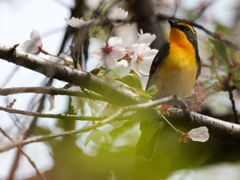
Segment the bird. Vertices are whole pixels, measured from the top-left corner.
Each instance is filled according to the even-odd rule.
[[[190,94],[196,80],[199,77],[201,68],[201,63],[199,55],[197,39],[197,34],[193,26],[188,23],[179,21],[180,22],[175,22],[168,20],[171,27],[168,42],[163,45],[155,56],[150,68],[149,77],[146,88],[147,89],[155,84],[158,90],[152,97],[152,101],[173,95],[180,97],[185,97]],[[152,159],[154,154],[159,133],[164,124],[163,122],[149,121],[141,121],[140,126],[141,134],[136,146],[135,155],[139,156],[142,155],[145,159],[150,160]]]

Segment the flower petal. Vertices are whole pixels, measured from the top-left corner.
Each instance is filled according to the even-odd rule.
[[[103,66],[104,67],[108,69],[112,69],[116,67],[117,61],[118,60],[114,57],[115,56],[111,54],[107,54],[103,56],[102,64]]]
[[[96,50],[89,53],[89,54],[91,58],[98,58],[96,59],[101,60],[103,55],[103,53],[102,49],[98,49]]]
[[[139,74],[140,74],[140,70],[139,70],[137,61],[131,61],[131,69],[132,69]]]
[[[87,21],[82,20],[84,19],[80,19],[78,18],[72,17],[70,20],[66,18],[63,19],[71,26],[75,28],[81,29],[81,27],[82,29],[84,25],[85,26],[93,22],[91,21],[93,20]]]
[[[111,37],[110,39],[109,37],[108,44],[110,46],[115,46],[119,45],[122,46],[122,38],[120,37]]]
[[[142,30],[140,35],[139,33],[139,40],[138,38],[137,43],[143,43],[148,44],[148,46],[156,39],[156,35],[154,34],[147,33],[143,34]]]
[[[151,64],[152,61],[147,62],[146,60],[144,61],[139,63],[138,66],[140,72],[145,75],[149,75]]]
[[[132,57],[131,64],[131,68],[135,70],[138,69],[137,71],[139,74],[139,72],[145,75],[149,75],[150,68],[153,60],[158,50],[152,49],[146,44],[140,43],[142,44],[135,44],[134,47],[136,48],[134,53]],[[136,62],[136,64],[133,63]],[[139,67],[136,67],[137,66]]]
[[[34,54],[40,53],[39,52],[39,47],[37,47],[35,41],[29,40],[26,41],[20,46],[23,51],[27,53]]]
[[[35,41],[37,46],[38,46],[42,47],[42,43],[41,38],[39,34],[36,30],[33,29],[30,35],[31,40]]]
[[[40,51],[42,46],[42,42],[39,34],[36,30],[32,30],[31,34],[30,35],[30,40],[25,41],[25,42],[20,46],[22,50],[28,53],[34,54],[38,54]]]
[[[189,132],[188,133],[189,137],[194,141],[198,141],[203,142],[207,141],[209,138],[208,128],[204,126],[202,127],[201,127],[193,129]]]

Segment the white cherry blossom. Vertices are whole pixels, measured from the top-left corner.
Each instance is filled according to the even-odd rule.
[[[25,41],[21,46],[20,46],[23,51],[27,53],[34,54],[39,54],[42,50],[42,43],[41,38],[39,34],[36,30],[32,30],[31,34],[30,35],[30,40]]]
[[[143,33],[142,28],[140,31],[140,34],[138,34],[139,37],[137,41],[138,44],[143,43],[148,44],[148,46],[156,39],[156,35],[154,34],[147,33]]]
[[[123,22],[121,21],[124,21],[128,16],[128,11],[125,11],[121,8],[119,8],[115,6],[109,10],[107,14],[107,18],[111,21],[113,25],[118,26],[122,24]]]
[[[204,126],[202,127],[201,127],[193,129],[187,133],[189,137],[193,141],[206,142],[209,138],[208,128]]]
[[[82,28],[87,25],[88,25],[94,21],[92,20],[88,21],[84,21],[83,19],[72,17],[70,20],[66,18],[63,19],[69,24],[67,25],[69,25],[75,28],[81,29]]]
[[[149,44],[140,43],[142,44],[136,44],[135,47],[135,51],[132,57],[131,64],[131,68],[137,72],[137,73],[141,73],[145,75],[149,75],[149,71],[150,71],[151,64],[154,58],[158,51],[156,49],[152,49],[147,45]]]

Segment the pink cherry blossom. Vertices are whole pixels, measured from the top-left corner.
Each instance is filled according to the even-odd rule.
[[[27,53],[34,54],[39,54],[42,50],[42,43],[41,38],[39,34],[36,30],[32,30],[31,34],[30,35],[30,40],[25,41],[20,47],[21,47],[21,49]]]
[[[98,59],[101,63],[104,68],[111,69],[115,68],[117,64],[117,61],[123,58],[126,54],[126,47],[125,49],[122,45],[122,38],[118,37],[110,37],[107,43],[103,43],[100,49],[94,51],[89,53],[91,57],[94,57]]]
[[[131,64],[131,68],[137,72],[137,73],[141,73],[145,75],[149,75],[149,71],[150,71],[151,64],[155,56],[158,51],[156,49],[152,49],[147,45],[149,44],[140,43],[142,44],[136,44],[135,47],[135,51],[132,57]]]
[[[133,36],[129,37],[126,37],[122,38],[122,45],[125,49],[126,47],[126,54],[124,58],[125,59],[131,60],[132,59],[132,55],[135,49],[135,47],[133,45]]]
[[[205,91],[204,93],[203,87],[201,82],[197,81],[196,83],[195,81],[194,88],[194,93],[188,96],[191,98],[190,104],[189,108],[190,106],[190,109],[196,112],[200,111],[200,105],[202,104],[202,100],[203,100],[207,97],[207,93]]]

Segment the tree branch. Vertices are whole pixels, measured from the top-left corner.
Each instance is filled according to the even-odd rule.
[[[0,88],[0,95],[6,96],[9,95],[23,93],[38,93],[54,95],[64,95],[75,96],[79,97],[88,98],[96,100],[108,102],[108,99],[107,99],[102,96],[90,91],[86,91],[84,92],[77,90],[60,88],[48,87],[14,87],[12,88],[3,88],[5,89]]]
[[[10,145],[6,146],[2,148],[0,148],[0,152],[8,151],[9,150],[18,146],[23,146],[27,144],[35,142],[39,142],[47,140],[51,138],[59,137],[60,136],[71,135],[84,132],[87,132],[91,130],[101,126],[105,124],[107,124],[113,121],[118,118],[118,117],[122,115],[123,111],[123,109],[119,109],[115,114],[110,117],[107,118],[102,121],[96,123],[92,125],[85,127],[84,127],[80,129],[68,131],[61,133],[57,133],[43,136],[39,136],[25,140],[24,140],[20,142],[14,143]]]
[[[186,127],[193,128],[201,126],[206,126],[209,130],[210,134],[218,138],[240,143],[240,125],[222,121],[221,120],[206,116],[193,112],[191,112],[191,116],[187,117],[184,111],[180,109],[176,108],[169,108],[170,115],[169,117],[176,123],[182,126]],[[103,125],[111,122],[118,119],[118,117],[123,115],[125,113],[131,111],[140,110],[140,112],[154,106],[165,103],[174,101],[178,103],[182,101],[175,96],[171,96],[165,98],[142,104],[127,106],[121,108],[114,114],[112,116],[105,119],[94,124],[80,129],[68,131],[61,133],[52,134],[43,136],[39,136],[32,138],[19,142],[0,148],[0,152],[6,151],[18,146],[22,146],[31,143],[44,141],[48,139],[67,135],[71,135],[79,133],[86,132]],[[136,113],[133,114],[125,115],[125,119],[128,118],[131,120],[136,120]],[[144,116],[149,117],[150,113],[152,116],[152,111],[144,111]],[[138,118],[139,120],[139,115]]]
[[[125,89],[115,86],[90,73],[82,71],[66,66],[52,62],[30,54],[28,54],[14,48],[0,44],[0,58],[8,61],[13,63],[35,71],[40,73],[48,77],[51,77],[63,81],[71,83],[95,92],[99,94],[108,99],[108,101],[114,104],[122,106],[132,104],[136,104],[137,100],[134,97],[134,93]]]
[[[228,90],[229,96],[229,98],[232,104],[232,108],[233,114],[235,121],[235,123],[240,124],[239,120],[238,119],[238,111],[237,113],[235,102],[233,96],[233,92],[231,91],[234,91],[230,89]]]
[[[185,115],[184,117],[184,113],[181,109],[173,108],[169,108],[170,116],[172,119],[173,117],[174,122],[179,125],[190,128],[195,128],[201,126],[205,126],[209,129],[209,133],[215,137],[221,139],[226,140],[230,142],[235,142],[240,143],[240,125],[228,122],[226,122],[222,120],[214,118],[200,114],[199,113],[191,112],[192,120],[187,119]]]
[[[204,27],[204,26],[198,24],[187,20],[173,17],[170,17],[166,15],[162,14],[158,14],[158,15],[151,17],[152,18],[148,20],[152,22],[158,21],[171,19],[184,22],[188,23],[195,27],[196,27],[202,30],[209,35],[214,38],[219,40],[225,44],[235,49],[236,50],[240,51],[240,47],[239,47],[228,40],[223,38],[219,33],[213,32],[212,32]]]

